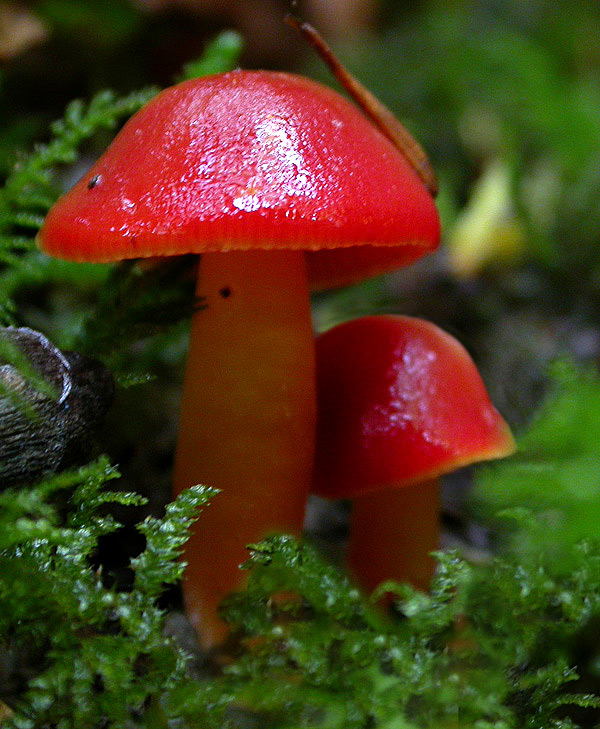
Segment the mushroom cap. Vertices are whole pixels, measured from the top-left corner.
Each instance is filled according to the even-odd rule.
[[[473,462],[501,457],[514,452],[515,444],[508,426],[492,404],[476,366],[462,345],[438,327],[426,321],[402,316],[386,315],[365,317],[341,324],[319,336],[316,344],[318,407],[317,450],[313,492],[328,498],[351,498],[384,489],[407,486],[436,477]]]
[[[433,199],[402,153],[350,102],[332,90],[305,78],[283,72],[237,71],[190,80],[164,90],[129,120],[103,155],[84,176],[51,210],[38,238],[41,249],[52,256],[79,261],[106,262],[121,259],[260,248],[306,250],[310,277],[314,287],[340,285],[404,265],[437,248],[440,224]]]

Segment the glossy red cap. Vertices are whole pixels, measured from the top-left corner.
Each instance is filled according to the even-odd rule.
[[[402,316],[370,316],[344,323],[319,336],[316,343],[318,404],[317,448],[314,493],[329,498],[349,498],[391,487],[409,485],[436,477],[470,463],[509,455],[516,447],[508,426],[494,407],[474,363],[462,345],[445,332],[429,322]]]
[[[51,210],[38,238],[41,249],[50,255],[71,260],[104,262],[122,259],[257,248],[306,250],[312,283],[316,286],[340,285],[404,265],[437,248],[440,222],[432,197],[405,158],[354,105],[335,92],[303,77],[278,72],[238,71],[191,80],[165,90],[130,119],[98,162]]]

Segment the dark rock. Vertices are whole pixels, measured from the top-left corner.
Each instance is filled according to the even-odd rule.
[[[7,487],[36,480],[47,474],[85,462],[92,452],[96,434],[113,399],[114,387],[112,375],[100,362],[75,352],[62,352],[42,334],[28,328],[7,327],[0,329],[0,487]]]

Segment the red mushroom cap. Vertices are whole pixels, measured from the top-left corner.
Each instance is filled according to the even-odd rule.
[[[97,163],[51,210],[39,237],[40,248],[50,255],[71,260],[103,262],[121,259],[256,248],[306,250],[313,286],[342,285],[413,261],[437,247],[440,223],[432,197],[405,158],[355,106],[335,92],[303,77],[283,73],[238,71],[191,80],[165,90],[132,117]]]
[[[365,317],[344,323],[319,336],[316,343],[317,365],[318,411],[317,447],[314,492],[328,498],[351,498],[381,489],[407,485],[433,478],[470,463],[505,456],[514,451],[515,445],[508,426],[494,407],[474,363],[462,345],[438,327],[423,320],[390,315]]]

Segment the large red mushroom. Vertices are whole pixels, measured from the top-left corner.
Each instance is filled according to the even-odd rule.
[[[206,647],[218,644],[227,632],[216,611],[223,596],[243,583],[238,566],[245,558],[245,545],[276,531],[300,533],[313,464],[316,397],[309,289],[350,283],[414,261],[438,246],[439,218],[429,191],[402,152],[350,102],[331,90],[305,78],[284,73],[239,71],[187,81],[163,91],[126,124],[102,157],[51,210],[39,236],[39,245],[47,254],[71,260],[104,262],[132,258],[201,253],[197,291],[208,306],[193,317],[180,420],[174,479],[175,492],[200,482],[222,490],[202,516],[186,550],[187,570],[183,589],[188,613]]]
[[[318,337],[316,346],[317,360],[318,420],[314,492],[329,499],[353,499],[348,550],[348,566],[364,589],[371,591],[386,580],[409,582],[422,589],[428,588],[434,565],[431,553],[439,547],[439,477],[469,463],[508,456],[516,447],[508,426],[493,406],[477,368],[462,345],[438,327],[426,321],[403,316],[387,315],[360,318],[338,325]]]

